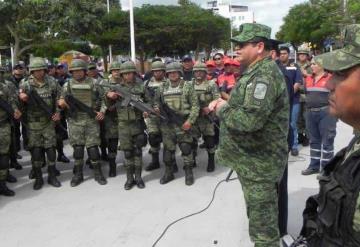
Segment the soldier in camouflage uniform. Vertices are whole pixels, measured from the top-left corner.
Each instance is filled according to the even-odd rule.
[[[73,156],[75,160],[74,175],[71,181],[71,186],[74,187],[83,182],[84,147],[86,147],[90,161],[94,169],[94,179],[101,185],[105,185],[107,182],[102,172],[100,160],[99,146],[100,142],[99,133],[99,125],[98,121],[103,121],[106,108],[103,98],[103,91],[95,80],[86,76],[87,67],[87,63],[80,59],[74,59],[71,63],[69,70],[71,73],[73,78],[66,82],[63,87],[61,98],[58,102],[59,106],[63,109],[67,109],[67,116],[69,127],[70,139],[70,143],[73,147],[74,151]],[[76,109],[71,109],[65,100],[67,95],[71,95],[92,109],[97,113],[95,118],[90,117],[86,112],[78,111],[74,114],[70,114]]]
[[[30,76],[21,82],[19,89],[20,91],[19,96],[20,100],[24,103],[27,116],[28,132],[29,141],[28,145],[31,153],[32,167],[35,179],[34,190],[38,190],[42,188],[43,184],[42,170],[41,169],[45,161],[44,160],[45,152],[48,160],[48,183],[55,187],[59,187],[61,186],[60,182],[56,179],[57,171],[55,166],[56,162],[56,143],[55,122],[60,121],[60,114],[58,109],[56,103],[60,96],[61,92],[60,87],[53,77],[51,77],[46,74],[47,66],[43,58],[34,58],[30,61],[29,68]],[[35,91],[43,100],[47,104],[49,108],[53,110],[53,114],[50,119],[42,109],[28,98],[31,91]]]
[[[0,134],[1,138],[0,147],[0,195],[9,196],[14,196],[15,192],[11,190],[7,187],[6,182],[11,178],[17,180],[9,174],[9,159],[11,139],[11,130],[10,117],[17,119],[20,119],[21,113],[18,109],[17,98],[17,94],[14,94],[13,90],[11,87],[10,82],[5,81],[3,77],[3,73],[5,70],[0,66],[0,99],[4,100],[10,104],[14,111],[14,115],[13,116],[9,116],[7,112],[0,108]]]
[[[197,94],[200,106],[200,113],[194,126],[195,131],[197,136],[197,139],[201,137],[204,139],[204,143],[208,153],[208,162],[207,171],[210,172],[214,171],[215,167],[214,160],[214,156],[216,148],[215,141],[214,118],[213,113],[209,111],[208,106],[210,102],[219,98],[220,96],[219,90],[217,84],[212,80],[206,80],[207,73],[207,69],[206,64],[199,62],[193,66],[194,77],[193,82],[195,90]]]
[[[147,142],[145,131],[145,126],[142,112],[129,105],[118,104],[117,109],[118,129],[119,133],[120,149],[124,152],[125,162],[125,167],[127,175],[127,180],[124,186],[125,190],[129,190],[136,184],[138,188],[144,188],[145,186],[141,176],[142,168],[142,148],[146,146]],[[125,91],[140,99],[145,100],[145,92],[144,85],[136,81],[136,66],[132,61],[128,61],[120,65],[120,72],[123,80],[120,87]],[[119,94],[113,91],[109,91],[106,95],[109,100],[119,100],[120,102],[124,100]]]
[[[220,132],[220,143],[216,155],[217,163],[233,169],[237,174],[243,189],[249,220],[249,230],[250,236],[256,247],[278,247],[280,237],[278,227],[278,198],[275,183],[280,180],[285,168],[284,160],[286,160],[288,153],[287,137],[289,126],[289,102],[287,90],[283,75],[275,62],[270,59],[269,55],[271,28],[261,24],[246,23],[240,26],[240,34],[232,39],[236,46],[235,48],[240,62],[246,69],[231,92],[229,101],[220,100],[212,102],[208,107],[215,110],[221,121]]]
[[[306,119],[305,121],[306,109],[305,105],[306,97],[305,90],[304,86],[300,86],[300,111],[298,120],[297,124],[298,130],[298,142],[304,146],[308,146],[309,144],[308,132],[306,128]],[[300,68],[305,82],[305,77],[310,76],[312,75],[311,62],[310,64],[309,58],[310,54],[309,50],[303,49],[299,49],[298,53],[297,51],[298,56],[298,60],[297,64]]]
[[[118,144],[119,139],[118,124],[118,119],[116,105],[116,100],[110,100],[106,100],[108,105],[106,113],[104,122],[105,136],[108,150],[109,166],[110,167],[109,172],[109,177],[116,177],[116,160]],[[109,71],[111,74],[106,82],[104,79],[101,85],[105,84],[116,85],[121,84],[122,80],[120,70],[121,63],[114,61],[110,66]],[[105,88],[104,89],[105,91],[109,91]]]
[[[160,125],[160,118],[154,115],[152,115],[145,119],[149,141],[150,147],[149,152],[152,156],[152,160],[150,164],[144,169],[147,171],[151,171],[160,168],[159,157],[159,153],[162,140],[161,130]],[[159,88],[162,85],[166,82],[165,73],[165,64],[160,61],[156,61],[152,63],[152,69],[153,75],[150,80],[145,83],[146,92],[153,105],[155,103],[155,98],[156,92]]]
[[[199,114],[200,108],[195,90],[192,82],[188,82],[181,79],[182,71],[181,64],[175,62],[167,65],[166,68],[166,73],[169,79],[159,89],[156,100],[158,108],[162,111],[163,114],[169,116],[169,111],[180,120],[178,121],[170,121],[166,123],[162,123],[162,129],[164,150],[163,159],[165,166],[165,173],[160,182],[161,184],[165,184],[174,179],[173,170],[173,165],[175,157],[176,145],[177,143],[181,151],[184,163],[185,177],[185,181],[186,185],[192,185],[194,182],[193,171],[194,159],[192,151],[193,136],[191,130],[197,119]]]

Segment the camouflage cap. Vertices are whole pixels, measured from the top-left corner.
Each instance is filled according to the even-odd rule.
[[[88,65],[88,70],[96,69],[97,68],[95,63],[94,62],[90,62]]]
[[[360,24],[353,24],[347,26],[345,30],[344,45],[342,49],[337,50],[317,56],[315,57],[315,61],[323,66],[325,70],[334,71],[338,71],[345,70],[360,64]]]
[[[239,26],[239,28],[240,34],[232,38],[231,41],[235,43],[244,43],[252,40],[257,37],[266,38],[266,39],[270,39],[271,35],[271,28],[265,25],[260,24],[256,23],[245,23]]]
[[[299,54],[303,54],[310,55],[310,51],[306,49],[300,48],[299,49],[297,53],[299,56]]]

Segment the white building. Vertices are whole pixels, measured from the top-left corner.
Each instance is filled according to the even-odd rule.
[[[213,0],[209,1],[206,1],[208,2],[202,6],[206,9],[207,9],[211,10],[216,13],[226,18],[232,19],[231,20],[233,28],[238,28],[241,24],[246,23],[253,23],[254,21],[254,14],[253,12],[248,10],[248,6],[241,5],[238,0]]]

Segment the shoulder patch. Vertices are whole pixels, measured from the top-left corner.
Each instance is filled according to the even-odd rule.
[[[268,85],[264,83],[260,82],[255,85],[254,93],[253,95],[255,99],[262,100],[265,98],[268,87]]]

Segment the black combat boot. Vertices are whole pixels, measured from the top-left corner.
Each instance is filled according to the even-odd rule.
[[[35,176],[33,168],[31,168],[28,176],[30,180],[31,179],[34,179],[35,177]]]
[[[6,196],[11,197],[15,195],[15,192],[13,191],[8,188],[5,181],[0,181],[0,195],[2,195]]]
[[[56,169],[55,165],[53,165],[48,167],[48,184],[52,185],[54,187],[61,187],[61,184],[56,177]]]
[[[165,184],[173,180],[174,180],[175,177],[174,177],[172,164],[166,164],[165,167],[165,172],[161,179],[160,180],[160,184]]]
[[[35,179],[35,184],[34,182],[33,189],[36,190],[40,190],[42,187],[44,183],[43,177],[42,175],[42,171],[40,167],[35,167],[37,168],[33,168],[34,175]]]
[[[70,160],[66,157],[64,153],[58,153],[57,161],[60,162],[66,163],[70,163]]]
[[[10,168],[14,168],[16,170],[22,170],[23,168],[17,161],[16,159],[12,159],[10,162]]]
[[[83,174],[83,166],[81,165],[75,165],[74,170],[73,168],[74,174],[74,175],[71,181],[71,186],[73,187],[77,186],[83,182],[84,181]]]
[[[145,188],[145,185],[143,180],[141,176],[142,171],[142,167],[135,167],[135,182],[138,188],[142,189]]]
[[[185,172],[185,184],[190,186],[191,185],[194,183],[194,178],[192,170],[192,167],[188,165],[187,164],[184,168]]]
[[[173,173],[177,173],[178,171],[178,167],[176,161],[176,159],[174,159],[172,165],[172,171]]]
[[[99,162],[95,165],[94,166],[94,175],[95,181],[96,181],[101,185],[103,185],[107,184],[107,181],[104,176],[102,171],[100,162]]]
[[[101,147],[101,160],[105,161],[109,161],[109,157],[108,156],[106,147]]]
[[[157,152],[155,153],[151,153],[152,157],[152,161],[151,162],[145,169],[146,171],[150,171],[160,168],[159,155],[159,153]]]
[[[9,170],[7,173],[6,182],[11,183],[16,183],[17,181],[16,177],[11,174],[10,174]]]
[[[207,172],[213,172],[215,168],[214,154],[208,153],[208,161]]]
[[[135,184],[134,175],[133,177],[134,172],[134,168],[132,167],[127,167],[126,170],[127,180],[124,186],[125,190],[130,190]]]
[[[110,160],[109,158],[109,177],[116,177],[117,173],[116,172],[116,163],[115,158],[111,158]]]

